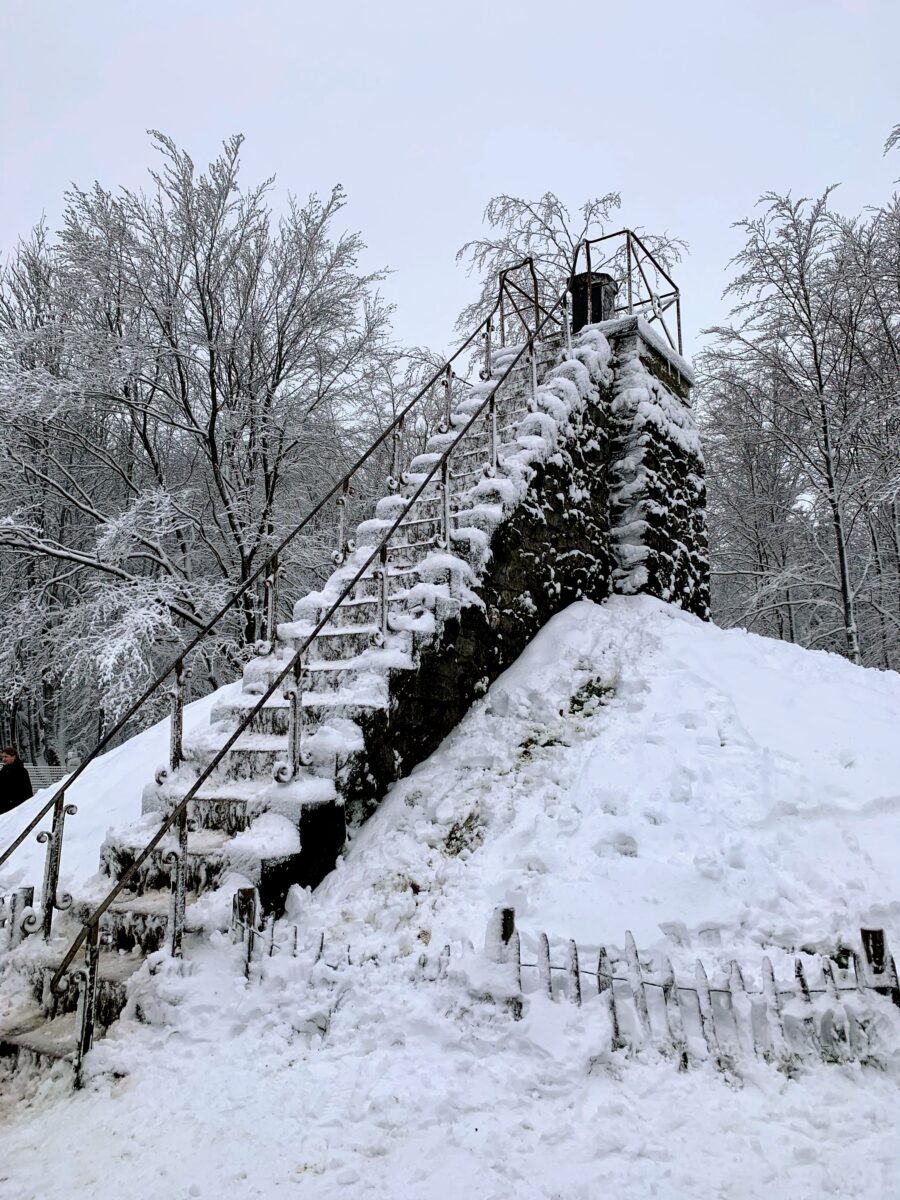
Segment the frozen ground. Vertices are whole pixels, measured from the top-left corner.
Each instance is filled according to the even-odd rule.
[[[70,1094],[62,1077],[9,1085],[0,1100],[0,1197],[4,1200],[149,1200],[153,1197],[403,1197],[409,1200],[593,1200],[603,1194],[669,1198],[900,1197],[897,1071],[889,1053],[882,1069],[819,1065],[790,1080],[774,1068],[748,1060],[730,1086],[708,1066],[679,1074],[671,1062],[651,1055],[589,1067],[605,1046],[596,1011],[527,997],[523,1021],[480,999],[464,942],[481,943],[488,915],[499,902],[515,904],[527,957],[544,929],[560,962],[564,940],[621,946],[625,929],[688,967],[699,952],[712,967],[736,955],[750,968],[797,945],[831,947],[866,924],[883,925],[900,949],[900,676],[853,668],[845,660],[711,627],[657,602],[639,598],[573,606],[553,620],[433,757],[394,789],[317,894],[291,896],[290,923],[299,925],[299,958],[278,954],[244,983],[238,950],[219,937],[193,949],[185,971],[163,960],[137,980],[133,1002],[145,1020],[123,1019],[93,1054],[93,1076],[82,1094]],[[141,780],[164,754],[151,732],[119,753],[122,793],[103,792],[105,821],[81,814],[97,828],[134,816]],[[417,959],[452,944],[450,976],[439,983],[418,978]],[[70,874],[93,871],[97,853],[86,833],[68,861]],[[312,961],[322,931],[325,957]]]

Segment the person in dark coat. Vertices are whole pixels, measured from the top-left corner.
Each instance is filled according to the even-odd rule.
[[[27,769],[19,758],[16,748],[8,745],[2,752],[2,767],[0,767],[0,815],[10,811],[31,797],[33,790]]]

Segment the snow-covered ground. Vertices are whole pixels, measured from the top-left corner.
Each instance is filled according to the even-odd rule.
[[[94,1051],[89,1086],[72,1095],[63,1076],[7,1086],[0,1100],[0,1196],[2,1200],[289,1196],[593,1200],[602,1194],[670,1198],[900,1197],[897,1070],[889,1053],[882,1068],[809,1064],[794,1079],[750,1058],[730,1081],[704,1065],[679,1074],[672,1062],[651,1054],[590,1066],[606,1047],[594,1004],[578,1008],[528,995],[522,1021],[480,997],[464,942],[480,943],[495,905],[514,904],[528,959],[546,930],[557,962],[569,937],[589,952],[634,933],[642,949],[662,948],[682,967],[701,954],[711,969],[735,956],[755,972],[764,953],[789,966],[788,950],[853,940],[861,925],[882,925],[900,950],[900,676],[855,668],[842,659],[710,626],[653,600],[637,598],[574,605],[554,619],[431,759],[395,787],[318,893],[290,896],[289,923],[298,925],[300,956],[275,955],[244,982],[239,950],[220,935],[194,948],[183,970],[160,955],[136,981],[131,1012]],[[69,875],[90,874],[105,827],[135,817],[141,784],[165,753],[165,731],[157,728],[115,753],[116,786],[95,786],[104,816],[88,815],[92,797],[80,796],[85,831],[67,859]],[[415,964],[449,942],[455,949],[446,981],[421,980]],[[320,932],[325,933],[325,956],[314,962]]]

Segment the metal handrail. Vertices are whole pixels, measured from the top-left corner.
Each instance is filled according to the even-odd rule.
[[[178,823],[180,839],[185,845],[187,825],[187,806],[286,678],[297,670],[307,649],[377,559],[385,562],[388,542],[439,471],[443,474],[452,453],[476,422],[490,406],[500,388],[527,352],[534,363],[534,342],[556,311],[567,303],[565,290],[529,339],[522,345],[466,424],[433,463],[415,490],[372,551],[300,646],[193,783],[183,798],[162,823],[158,831],[83,923],[50,981],[50,990],[57,994],[67,990],[66,972],[80,949],[90,937],[89,958],[93,963],[94,987],[96,983],[96,952],[99,941],[99,921],[174,825]],[[89,999],[83,1006],[84,1011],[91,1011],[93,1006]],[[86,1050],[91,1045],[89,1037],[81,1038]],[[89,992],[92,985],[88,977],[83,983]],[[461,349],[471,343],[474,333]],[[88,976],[92,972],[89,961]]]
[[[65,794],[86,769],[139,712],[173,673],[176,679],[172,734],[172,759],[180,758],[181,742],[180,722],[184,699],[184,666],[186,658],[217,626],[221,621],[262,577],[272,574],[272,566],[303,529],[336,497],[341,501],[346,497],[350,482],[377,450],[392,436],[397,437],[406,417],[451,368],[452,364],[467,351],[483,332],[489,339],[492,319],[500,303],[500,296],[488,315],[460,346],[441,365],[349,469],[278,544],[261,564],[181,650],[165,669],[150,683],[114,726],[108,730],[23,830],[0,856],[0,868],[6,863],[18,848],[53,809],[53,829],[37,836],[48,843],[45,885],[50,889],[41,899],[43,914],[42,927],[45,938],[49,937],[53,910],[69,908],[66,896],[57,901],[56,891],[64,831],[65,816],[78,813],[75,805],[65,803]],[[274,618],[273,586],[268,595],[270,619]],[[527,259],[509,270],[526,265],[531,261]],[[266,630],[271,639],[271,627]]]
[[[573,270],[574,275],[577,271],[579,258],[583,247],[589,275],[598,265],[592,263],[591,247],[624,237],[626,300],[616,311],[633,315],[636,309],[644,316],[649,306],[648,324],[658,320],[671,347],[682,354],[682,327],[680,290],[671,276],[638,235],[632,229],[623,229],[581,242],[576,249]],[[638,251],[640,251],[669,286],[670,291],[656,292],[648,278]],[[672,337],[663,315],[671,306],[675,306],[676,324],[676,337]],[[647,292],[647,298],[635,298],[634,277],[636,271]],[[602,263],[607,266],[622,251],[620,247]],[[592,317],[590,311],[591,291],[589,287],[588,292],[589,321]]]

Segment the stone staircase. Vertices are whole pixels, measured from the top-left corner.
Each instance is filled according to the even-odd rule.
[[[508,375],[490,416],[473,425],[451,456],[446,490],[437,474],[404,514],[431,467],[477,412],[519,348],[495,352],[492,378],[460,388],[446,429],[434,435],[345,548],[342,561],[321,591],[299,599],[268,653],[248,661],[240,681],[221,690],[204,734],[185,739],[180,767],[160,770],[144,792],[141,818],[109,834],[101,850],[100,874],[59,921],[49,943],[26,938],[2,970],[16,970],[21,984],[0,1020],[0,1056],[16,1059],[72,1059],[77,1031],[78,986],[53,995],[48,985],[69,940],[114,881],[124,877],[167,817],[338,600],[338,606],[307,647],[299,679],[301,728],[292,730],[290,700],[279,691],[267,700],[189,804],[185,865],[185,953],[194,939],[228,927],[236,887],[256,887],[263,912],[280,912],[290,886],[315,887],[333,867],[351,829],[372,812],[386,786],[430,753],[495,675],[513,660],[551,613],[582,595],[601,600],[611,591],[616,550],[608,519],[614,460],[615,330],[587,328],[566,352],[558,341],[543,342],[534,367],[526,360]],[[95,1037],[101,1035],[123,1010],[131,977],[172,937],[173,858],[179,848],[174,831],[148,856],[101,919]],[[340,598],[402,512],[402,519],[378,558]],[[684,409],[682,397],[667,392],[670,403]],[[699,468],[690,461],[683,472],[695,478]],[[649,341],[641,353],[660,354]],[[645,377],[662,376],[657,364]]]

